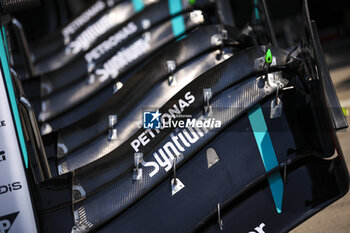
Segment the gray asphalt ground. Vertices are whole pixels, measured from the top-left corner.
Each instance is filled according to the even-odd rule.
[[[319,233],[350,233],[350,191],[342,198],[331,205],[302,224],[292,231],[292,233],[305,233],[303,232],[312,233],[316,232]],[[343,107],[347,108],[350,113],[350,57],[349,53],[342,53],[345,57],[341,60],[346,62],[337,67],[331,68],[331,75],[337,91],[337,93]],[[347,131],[338,132],[338,136],[344,153],[348,168],[350,171],[350,129],[345,130]],[[333,56],[326,53],[327,63],[333,63],[340,56]],[[349,124],[350,122],[350,116],[347,117]]]

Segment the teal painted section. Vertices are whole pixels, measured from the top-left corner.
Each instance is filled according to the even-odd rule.
[[[139,12],[144,9],[145,5],[144,7],[144,3],[143,0],[132,0],[133,6],[134,6],[134,10],[135,12]]]
[[[252,128],[259,151],[266,171],[267,172],[279,165],[269,133],[267,127],[263,113],[261,108],[259,104],[253,107],[248,113],[248,117]],[[280,213],[282,212],[283,190],[283,182],[280,173],[276,172],[271,175],[268,180],[276,208],[277,212]]]
[[[260,20],[259,10],[257,6],[258,6],[258,0],[254,0],[255,9],[254,7],[255,12],[255,16],[257,20]]]
[[[8,48],[6,35],[5,28],[6,27],[2,26],[2,33],[4,41],[5,49],[6,49],[7,57],[9,57],[9,53]]]
[[[5,77],[5,80],[10,100],[10,102],[12,110],[14,116],[15,124],[17,131],[17,133],[21,148],[24,159],[25,167],[28,168],[28,155],[23,134],[22,127],[19,115],[17,103],[11,78],[9,66],[8,62],[4,45],[3,37],[1,35],[0,38],[0,56],[1,62]]]
[[[173,17],[171,23],[172,21],[172,27],[174,36],[179,36],[184,33],[186,29],[184,19],[182,15],[178,15],[178,16]],[[175,15],[181,12],[182,12],[183,7],[182,5],[182,1],[180,0],[168,0],[169,9],[170,15]]]

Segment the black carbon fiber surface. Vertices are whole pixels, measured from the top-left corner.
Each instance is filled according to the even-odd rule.
[[[143,66],[126,82],[124,87],[119,91],[105,104],[93,113],[82,119],[77,123],[70,125],[59,131],[60,139],[65,145],[68,151],[72,151],[82,144],[86,144],[92,139],[100,135],[108,129],[108,116],[116,114],[121,118],[126,112],[131,111],[136,103],[143,99],[140,96],[144,95],[158,82],[162,79],[166,78],[168,74],[166,63],[169,60],[175,61],[178,67],[180,67],[188,62],[192,59],[207,51],[215,49],[217,45],[211,45],[211,37],[221,32],[218,26],[208,26],[195,31],[182,40],[179,41],[156,55]],[[83,137],[77,137],[77,135],[86,135]]]
[[[1,8],[1,12],[4,14],[13,13],[35,7],[40,5],[40,0],[1,0],[0,3]]]
[[[221,203],[238,193],[254,180],[266,174],[254,137],[247,115],[245,113],[211,140],[204,144],[200,150],[180,167],[177,167],[177,176],[185,186],[181,191],[172,196],[170,188],[170,182],[172,175],[164,180],[154,189],[130,207],[107,224],[103,225],[97,232],[109,232],[127,229],[128,232],[165,232],[169,231],[178,232],[190,232],[197,224],[202,223],[205,216],[215,210],[218,203]],[[289,132],[288,121],[285,116],[281,116],[277,121],[269,117],[269,106],[274,97],[260,103],[271,133],[274,129],[274,125],[278,125],[278,129],[284,132],[275,133],[273,139],[279,138],[283,138],[283,146],[279,145],[280,140],[273,140],[278,158],[281,163],[290,158],[285,152],[287,148],[296,148],[295,141]],[[206,153],[209,148],[214,149],[221,160],[209,169]],[[240,222],[240,218],[224,219],[224,230],[228,230],[227,226],[230,220],[236,222],[235,226]],[[140,224],[130,224],[131,219],[136,219]],[[274,202],[268,201],[268,205],[274,206]],[[235,228],[243,230],[245,226]],[[268,189],[266,195],[270,198]],[[215,224],[216,229],[219,231],[219,227]],[[256,221],[255,217],[250,221]],[[251,145],[247,146],[242,147],[242,145]],[[262,182],[265,186],[266,181]],[[217,220],[216,214],[214,219]]]
[[[108,0],[98,0],[90,5],[79,15],[71,20],[65,25],[57,30],[54,34],[49,35],[41,40],[34,43],[31,49],[33,54],[35,69],[37,75],[41,75],[45,73],[50,71],[49,67],[45,67],[45,62],[48,65],[53,62],[50,60],[66,48],[65,46],[71,39],[76,38],[79,33],[98,20],[102,15],[106,13],[110,10],[114,8],[118,7],[117,4],[123,4],[121,5],[131,4],[130,0],[118,0],[110,1],[110,4],[107,3]],[[59,61],[56,65],[52,64],[54,67],[61,63]],[[64,37],[68,36],[68,38]]]
[[[256,58],[263,57],[265,47],[253,47],[241,51],[230,58],[202,75],[188,85],[178,93],[161,108],[160,111],[167,112],[166,110],[175,104],[189,91],[196,97],[196,101],[192,104],[190,109],[186,109],[182,114],[189,114],[198,109],[203,109],[204,103],[203,88],[211,88],[214,95],[233,85],[239,81],[254,75],[262,71],[254,69],[254,62]],[[104,184],[108,183],[125,172],[128,168],[132,167],[133,162],[133,151],[130,143],[140,134],[145,130],[141,129],[123,145],[116,150],[110,153],[104,157],[80,169],[76,170],[75,175],[88,194]],[[157,136],[158,141],[154,139],[145,147],[140,149],[144,154],[144,158],[154,148],[160,140],[168,134],[167,130],[162,130]],[[286,56],[287,51],[272,48],[272,54],[277,57],[276,65],[282,65]],[[96,174],[104,174],[103,176]]]
[[[199,75],[215,65],[216,65],[225,60],[223,59],[217,59],[218,54],[221,54],[219,50],[204,55],[184,66],[173,75],[176,77],[177,85],[169,85],[167,77],[165,77],[158,83],[143,97],[141,101],[125,114],[120,115],[117,111],[115,112],[118,116],[118,122],[116,127],[118,134],[117,140],[108,141],[108,130],[80,148],[74,151],[69,151],[66,156],[58,160],[59,171],[63,171],[66,172],[74,170],[90,163],[102,157],[115,149],[123,143],[140,128],[142,112],[146,109],[156,109],[163,105],[169,99],[186,85],[193,80]],[[104,116],[107,122],[108,116]]]
[[[101,159],[75,172],[74,181],[79,183],[83,188],[87,194],[87,198],[75,204],[74,209],[83,211],[87,217],[89,227],[95,227],[101,224],[104,218],[106,220],[117,214],[139,198],[153,186],[157,184],[166,174],[171,169],[171,165],[165,159],[158,169],[150,170],[152,154],[155,156],[156,148],[164,146],[172,137],[169,131],[165,130],[161,130],[148,144],[139,151],[144,153],[144,173],[142,181],[139,182],[132,180],[133,148],[128,144],[140,134],[142,130],[140,132],[134,135],[130,140],[113,153],[113,152]],[[203,101],[203,88],[208,87],[212,87],[214,98],[212,104],[214,111],[214,119],[219,119],[223,122],[223,126],[227,124],[237,117],[252,105],[258,102],[267,95],[273,93],[272,88],[268,93],[260,83],[261,79],[253,78],[226,90],[225,89],[233,85],[238,81],[253,75],[259,71],[253,69],[254,64],[251,64],[255,59],[264,55],[264,48],[256,47],[241,52],[206,73],[187,86],[162,108],[161,107],[160,112],[164,112],[171,106],[189,90],[196,100],[189,110],[182,112],[182,114],[191,115],[196,112],[195,116],[198,118],[203,114],[202,110],[204,105]],[[197,150],[195,145],[201,145],[218,133],[218,130],[209,130],[209,132],[197,132],[197,136],[192,135],[195,137],[193,146],[187,149],[182,153],[185,159]],[[277,64],[282,65],[286,54],[282,51],[273,49],[272,52],[277,58]],[[233,74],[235,62],[239,64],[244,64],[247,68],[244,73]],[[99,212],[97,206],[103,206],[103,211]],[[249,61],[245,60],[244,57],[250,57]],[[240,72],[245,69],[241,65]],[[94,217],[98,212],[98,220]],[[95,170],[99,175],[93,175]],[[116,161],[114,166],[112,160]],[[108,178],[114,176],[113,180]],[[174,134],[179,131],[172,131]],[[189,133],[184,130],[183,133]],[[107,200],[108,197],[113,199]]]
[[[202,51],[213,46],[206,47],[209,41],[205,33],[211,33],[211,31],[212,30],[201,29],[192,33],[185,38],[170,46],[156,55],[148,62],[138,68],[131,76],[127,77],[128,81],[128,85],[125,85],[119,92],[126,94],[126,90],[132,93],[133,98],[138,98],[140,91],[146,91],[153,85],[155,81],[167,74],[166,61],[176,58],[175,62],[178,64],[182,64],[189,57],[194,57],[195,54],[200,55],[196,51]],[[119,102],[120,104],[125,103],[126,99],[122,98],[117,101],[113,99],[120,97],[111,98],[111,101],[107,103],[113,92],[113,87],[109,86],[95,96],[68,112],[63,116],[48,122],[52,127],[55,130],[65,127],[81,119],[96,110],[90,106],[97,106],[102,102],[107,102],[105,106],[114,106]],[[193,46],[193,49],[185,48],[185,45],[189,45]],[[138,86],[143,88],[139,91],[134,88]],[[160,61],[151,62],[152,60],[159,59]],[[90,121],[91,122],[86,124],[94,124],[95,121]],[[146,79],[142,77],[150,77]],[[213,30],[212,33],[216,34]],[[139,80],[142,80],[141,84]]]
[[[68,53],[63,50],[60,54],[55,56],[50,59],[46,59],[41,65],[50,70],[50,72],[41,78],[41,86],[46,88],[46,91],[42,93],[42,97],[45,97],[60,89],[85,77],[89,73],[88,68],[88,64],[89,62],[97,66],[107,60],[124,45],[129,41],[140,35],[143,31],[151,29],[146,27],[143,24],[147,19],[148,27],[153,27],[166,20],[170,17],[167,1],[161,1],[147,7],[135,15],[131,14],[129,18],[125,18],[125,21],[113,28],[107,33],[103,34],[100,39],[86,50],[82,50],[78,53]],[[105,54],[101,54],[100,58],[92,61],[85,59],[85,56],[104,44],[107,44],[111,39],[120,41],[110,48],[108,50]],[[56,69],[62,67],[62,68],[57,70]]]
[[[142,37],[135,39],[120,49],[116,55],[97,67],[96,71],[85,79],[70,86],[59,92],[58,92],[47,98],[42,100],[42,111],[38,117],[41,122],[50,120],[81,103],[105,87],[112,84],[113,80],[118,78],[141,62],[165,45],[177,38],[173,35],[171,21],[166,21],[166,22],[158,26],[143,34]],[[193,22],[190,18],[189,13],[185,13],[184,17],[186,29],[189,30],[198,25],[198,22]],[[108,73],[112,71],[108,68],[113,65],[109,64],[118,61],[118,64],[123,64],[118,60],[121,56],[128,56],[129,61],[125,62],[126,57],[122,59],[125,64],[121,65],[119,69],[113,68],[113,74]],[[89,83],[89,79],[93,74],[95,81]],[[128,55],[121,55],[127,50]]]
[[[169,157],[161,155],[160,161],[155,157],[160,155],[160,149],[164,148],[172,142],[173,135],[170,135],[164,139],[150,151],[150,156],[146,156],[143,163],[143,176],[142,180],[138,181],[133,180],[131,171],[130,170],[121,176],[110,184],[93,195],[73,205],[76,212],[84,208],[84,214],[88,223],[91,228],[97,227],[106,220],[110,219],[124,210],[148,192],[162,180],[166,177],[167,172],[171,171],[173,158],[168,154]],[[213,98],[211,104],[213,108],[213,118],[222,122],[220,129],[211,129],[207,128],[197,129],[193,128],[181,129],[175,129],[172,134],[177,135],[184,134],[187,139],[191,146],[180,152],[172,149],[173,156],[177,156],[181,153],[182,158],[177,161],[178,165],[184,162],[192,156],[203,145],[213,138],[224,128],[255,104],[262,100],[266,96],[273,93],[272,89],[267,92],[263,85],[258,84],[264,81],[260,78],[253,78],[228,89]],[[203,111],[199,109],[199,113],[195,114],[195,119],[203,118]],[[158,162],[158,166],[153,165]],[[258,172],[259,168],[254,171]],[[74,179],[77,180],[77,175]]]

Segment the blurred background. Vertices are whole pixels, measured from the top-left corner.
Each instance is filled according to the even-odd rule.
[[[331,73],[340,101],[345,113],[349,115],[350,103],[350,1],[342,0],[309,0],[309,4],[311,16],[316,22],[319,30],[322,44]],[[16,15],[16,16],[23,24],[27,32],[28,39],[34,41],[39,38],[48,33],[53,32],[59,27],[67,23],[70,18],[81,11],[94,0],[42,0],[42,7],[26,12],[22,12]],[[272,20],[277,36],[285,38],[279,46],[287,48],[292,46],[299,41],[302,22],[302,13],[301,0],[267,0],[267,2]],[[294,233],[301,232],[350,232],[350,192],[347,195],[301,225],[293,231]],[[236,0],[230,0],[231,2],[235,23],[241,29],[252,18],[252,1]],[[350,161],[350,133],[346,131],[338,132],[340,140],[346,159],[349,169]]]

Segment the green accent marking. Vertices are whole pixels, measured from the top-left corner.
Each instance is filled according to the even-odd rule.
[[[25,167],[28,168],[28,155],[22,129],[22,127],[19,115],[17,103],[11,78],[8,62],[4,46],[4,42],[2,36],[0,36],[0,58],[4,73],[5,77],[5,81],[7,86],[7,89],[9,94],[10,102],[15,121],[16,129],[17,129],[17,133],[22,151],[22,152],[24,159]]]
[[[270,63],[268,64],[272,63],[272,54],[270,49],[268,49],[266,53],[265,59],[266,63]]]
[[[189,3],[193,5],[196,3],[196,0],[189,0]]]
[[[344,116],[348,117],[349,115],[349,109],[347,108],[342,107],[342,109]]]

